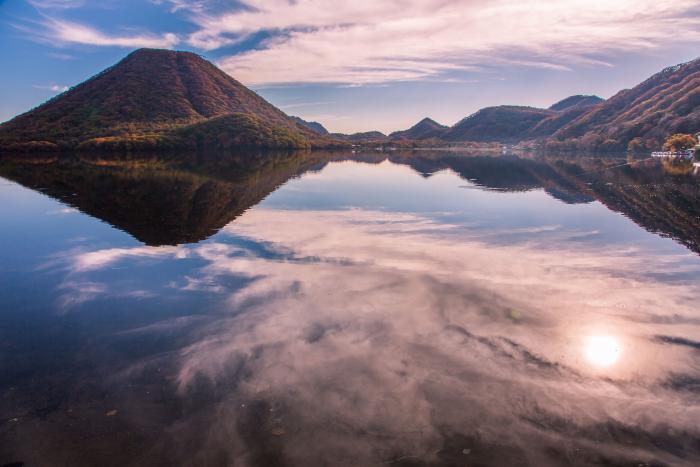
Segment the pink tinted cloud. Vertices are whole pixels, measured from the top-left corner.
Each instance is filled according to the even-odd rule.
[[[248,0],[246,8],[223,14],[197,14],[193,18],[200,28],[187,39],[191,45],[204,49],[216,49],[262,31],[273,32],[272,36],[258,48],[221,59],[220,66],[249,85],[300,82],[335,83],[369,83],[424,79],[449,72],[468,70],[506,63],[517,65],[566,70],[573,64],[606,65],[591,55],[647,49],[679,41],[698,41],[700,20],[694,12],[696,1],[682,0],[671,2],[621,0],[617,2],[580,0],[519,2],[501,0],[488,2],[431,0],[410,2],[394,0],[344,2],[328,2],[315,0],[283,1]]]

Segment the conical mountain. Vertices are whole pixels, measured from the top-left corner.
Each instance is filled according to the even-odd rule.
[[[209,129],[205,123],[212,121],[213,129],[220,133],[219,143],[229,141],[232,147],[238,139],[253,141],[255,146],[283,146],[306,147],[319,140],[319,135],[300,125],[278,109],[200,56],[189,52],[149,49],[140,49],[130,54],[118,63],[34,109],[0,126],[0,146],[39,147],[117,146],[124,145],[149,146],[190,146],[201,142],[206,144]],[[184,127],[197,124],[195,136]],[[239,128],[226,128],[235,124]]]
[[[391,139],[407,139],[416,140],[434,138],[438,138],[449,129],[448,127],[440,124],[429,118],[424,118],[409,129],[392,133],[389,135]]]

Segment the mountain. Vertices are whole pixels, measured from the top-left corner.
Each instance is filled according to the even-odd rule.
[[[558,143],[580,149],[625,149],[632,139],[638,138],[647,147],[660,147],[663,140],[671,133],[695,133],[700,131],[700,58],[689,62],[664,69],[631,89],[623,90],[601,104],[593,107],[555,132],[550,141],[555,148]]]
[[[350,134],[333,133],[328,136],[345,141],[356,143],[377,142],[384,142],[388,140],[387,135],[378,131],[370,131],[366,132],[362,132]]]
[[[649,150],[660,147],[667,136],[674,133],[696,133],[700,131],[700,58],[686,63],[667,68],[631,89],[623,90],[607,100],[588,95],[577,95],[568,97],[554,104],[548,109],[513,106],[486,107],[462,120],[442,134],[441,139],[448,141],[465,141],[515,143],[525,141],[556,150],[618,151],[630,148]]]
[[[530,143],[552,149],[577,150],[623,150],[629,147],[658,148],[669,134],[700,132],[700,59],[665,69],[633,88],[621,91],[606,101],[596,96],[584,95],[569,96],[546,109],[509,105],[484,108],[448,128],[426,117],[408,130],[393,133],[388,137],[379,131],[350,134],[331,134],[320,124],[287,115],[203,58],[193,53],[140,48],[113,66],[28,112],[0,125],[0,151],[26,151],[87,149],[92,150],[230,149],[246,147],[271,148],[301,148],[347,146],[353,143],[378,143],[393,140],[400,145],[414,140],[437,139],[452,142]]]
[[[590,110],[591,107],[604,102],[604,100],[596,96],[575,95],[564,99],[551,106],[548,110],[555,110],[557,113],[546,118],[540,121],[527,132],[526,139],[547,137],[552,135],[561,128]]]
[[[449,141],[461,141],[500,142],[511,143],[520,141],[528,135],[528,131],[544,119],[557,114],[556,111],[531,107],[517,106],[498,106],[484,108],[465,118],[450,128],[442,135],[442,139]]]
[[[589,110],[587,107],[573,107],[564,111],[558,112],[538,122],[523,134],[523,139],[530,139],[545,138],[549,137],[565,125],[579,117]]]
[[[700,131],[700,59],[667,68],[631,89],[621,91],[607,100],[591,95],[571,95],[546,109],[508,105],[484,108],[463,119],[448,129],[435,129],[436,133],[430,134],[430,128],[437,124],[427,118],[408,130],[390,134],[391,139],[423,139],[427,137],[434,137],[451,142],[486,142],[517,143],[525,141],[557,150],[618,151],[634,147],[648,150],[660,147],[667,136],[674,133],[696,133]],[[424,130],[432,136],[425,136]]]
[[[586,112],[593,106],[604,101],[597,96],[575,95],[566,98],[556,103],[547,109],[519,106],[501,106],[484,108],[464,119],[442,134],[443,139],[451,141],[470,141],[515,143],[527,139],[551,136],[558,130]]]
[[[697,133],[700,129],[700,58],[665,69],[631,89],[622,90],[606,101],[596,96],[579,95],[571,96],[556,103],[548,109],[540,109],[529,107],[505,106],[484,108],[459,122],[443,134],[442,139],[449,141],[494,141],[506,143],[515,143],[524,141],[555,150],[618,151],[630,148],[649,150],[660,147],[667,136],[674,133]]]
[[[302,125],[321,135],[328,135],[329,133],[328,131],[321,123],[313,121],[307,121],[301,118],[296,116],[290,117],[297,123]]]
[[[389,139],[401,139],[418,140],[434,138],[439,138],[450,128],[440,124],[429,118],[424,118],[413,126],[407,130],[394,132],[389,135]]]
[[[216,136],[220,147],[233,147],[235,141],[255,142],[254,146],[267,147],[305,147],[330,144],[328,140],[300,124],[206,60],[194,53],[151,49],[140,49],[130,54],[118,63],[34,109],[0,125],[0,147],[20,149],[69,149],[82,147],[115,149],[122,148],[196,147],[200,142],[196,130],[202,128],[219,132]],[[224,124],[235,124],[242,121],[246,123],[246,127],[228,127]],[[237,117],[207,123],[211,120],[232,115]],[[279,137],[268,139],[269,133]],[[178,131],[189,126],[189,131]]]
[[[605,100],[595,95],[573,95],[575,96],[570,96],[556,103],[549,107],[549,110],[560,111],[569,110],[575,108],[584,108],[601,103]]]

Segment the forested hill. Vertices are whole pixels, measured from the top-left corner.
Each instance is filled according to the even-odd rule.
[[[0,125],[0,147],[21,149],[90,147],[94,148],[147,147],[192,147],[204,142],[221,146],[235,146],[244,141],[255,146],[286,147],[306,147],[332,144],[331,140],[298,123],[278,109],[206,60],[193,53],[151,49],[141,49],[132,53],[115,65],[32,110]],[[199,128],[209,129],[216,128],[218,135],[206,134],[204,140],[192,131],[177,131],[184,127]],[[237,117],[222,120],[231,124],[245,122],[242,127],[225,127],[219,119],[209,125],[202,125],[211,119],[218,119],[231,115]]]

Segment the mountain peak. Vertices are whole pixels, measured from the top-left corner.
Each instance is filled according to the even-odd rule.
[[[320,123],[315,121],[309,121],[305,120],[300,117],[296,116],[290,116],[294,121],[305,127],[310,129],[315,132],[321,135],[328,135],[329,133],[327,129]]]
[[[218,68],[202,56],[194,52],[178,50],[153,48],[140,48],[133,51],[126,56],[114,66],[118,66],[123,63],[128,62],[141,61],[145,61],[152,66],[157,65],[159,60],[188,59],[197,62],[201,65],[207,67],[212,67],[218,70]]]
[[[438,123],[434,120],[428,117],[425,117],[417,123],[414,127],[421,125],[444,126]]]
[[[394,132],[390,134],[390,138],[395,139],[409,139],[416,140],[434,138],[441,136],[449,127],[440,124],[430,118],[426,117],[407,130]]]
[[[605,100],[595,95],[573,95],[561,100],[549,107],[549,110],[560,111],[570,110],[570,109],[587,107],[601,103]]]
[[[146,138],[150,141],[179,127],[201,123],[209,119],[232,115],[248,115],[254,119],[228,119],[227,122],[261,122],[265,128],[279,127],[273,134],[296,134],[290,140],[299,141],[320,136],[294,121],[280,110],[202,57],[191,52],[156,49],[138,49],[117,63],[75,87],[40,106],[0,126],[0,146],[12,146],[38,143],[68,148],[73,148],[85,142],[105,139],[134,142],[136,138]],[[215,127],[222,132],[221,122],[217,121]],[[263,127],[253,127],[251,132]]]
[[[524,106],[502,105],[483,108],[460,121],[448,130],[443,136],[444,140],[453,141],[512,142],[521,141],[527,134],[530,129],[545,119],[557,113],[552,110]]]
[[[169,49],[155,48],[140,48],[133,51],[123,58],[126,59],[133,57],[154,56],[161,55],[165,56],[168,55],[176,55],[185,54],[198,55],[192,52],[186,51],[181,51]]]

